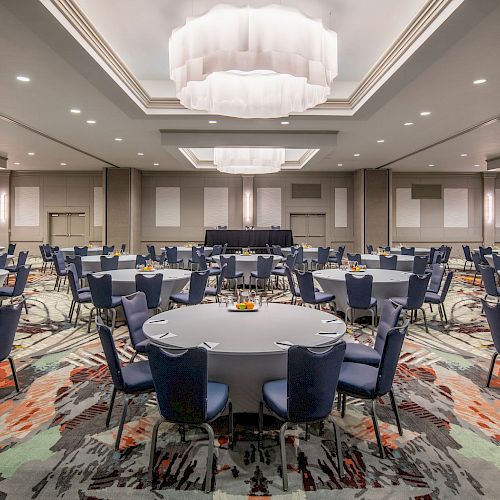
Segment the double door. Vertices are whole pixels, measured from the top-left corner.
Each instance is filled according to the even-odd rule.
[[[290,214],[290,228],[291,228],[295,244],[306,243],[314,247],[325,246],[326,240],[326,218],[325,214],[316,214]]]
[[[85,245],[87,240],[86,229],[86,213],[49,213],[49,241],[52,246],[69,247]]]

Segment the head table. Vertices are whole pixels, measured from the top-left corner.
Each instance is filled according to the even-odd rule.
[[[214,348],[208,349],[208,379],[228,384],[230,388],[230,395],[235,411],[257,413],[261,398],[262,384],[269,380],[286,378],[287,368],[287,346],[278,346],[275,342],[290,342],[295,345],[320,346],[339,340],[346,331],[345,323],[340,320],[334,323],[323,323],[322,320],[336,319],[332,314],[309,308],[284,304],[270,303],[253,312],[232,312],[227,309],[225,304],[208,304],[178,308],[154,316],[143,325],[144,334],[157,345],[179,347],[184,348],[197,346],[206,342]],[[334,338],[315,334],[321,331],[332,332]],[[166,339],[160,337],[169,331],[177,336]],[[167,319],[168,323],[153,323],[160,319]]]

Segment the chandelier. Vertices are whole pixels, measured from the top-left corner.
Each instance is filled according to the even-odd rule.
[[[281,148],[214,148],[214,164],[219,172],[234,174],[249,174],[247,175],[274,173],[280,171],[282,165],[285,161],[285,149]]]
[[[202,16],[188,18],[185,24],[172,32],[169,43],[170,76],[176,86],[176,94],[182,104],[188,109],[241,118],[277,118],[304,111],[326,101],[330,91],[330,84],[337,75],[337,33],[325,28],[320,20],[308,18],[297,9],[276,5],[270,5],[257,8],[248,6],[216,5]]]

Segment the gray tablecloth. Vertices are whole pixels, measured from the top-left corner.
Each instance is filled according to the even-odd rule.
[[[100,256],[94,255],[92,256],[82,257],[82,268],[84,272],[100,272],[101,270]],[[118,263],[118,269],[135,269],[136,255],[120,255]]]

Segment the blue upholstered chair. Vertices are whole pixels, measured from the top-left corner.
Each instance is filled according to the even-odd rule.
[[[75,264],[72,263],[68,265],[68,277],[69,287],[71,291],[72,295],[72,302],[70,307],[69,316],[69,322],[72,323],[72,318],[76,307],[76,315],[74,325],[75,329],[76,328],[81,309],[81,304],[91,304],[92,300],[91,295],[89,289],[83,289],[79,287],[79,282],[77,270]]]
[[[52,256],[50,250],[50,246],[42,244],[43,245],[39,245],[40,252],[42,259],[43,264],[41,269],[42,273],[45,273],[49,265],[52,265]],[[4,269],[7,262],[3,263],[2,262],[2,255],[0,255],[0,269]],[[4,254],[6,257],[4,258],[7,258],[7,253]],[[47,253],[47,246],[49,247]]]
[[[405,336],[407,332],[409,322],[407,320],[402,326],[393,328],[387,332],[384,340],[379,366],[373,366],[361,363],[344,362],[341,368],[337,388],[339,395],[338,401],[341,405],[341,416],[345,416],[346,396],[371,400],[371,415],[381,458],[385,457],[376,414],[375,403],[376,399],[385,395],[389,394],[393,410],[395,414],[399,435],[403,434],[392,386]]]
[[[369,244],[367,246],[366,244],[366,249],[368,254],[372,254],[374,250],[374,249],[373,245]]]
[[[280,277],[283,281],[283,285],[285,285],[285,279],[287,278],[286,273],[285,266],[292,270],[295,268],[295,257],[293,254],[289,254],[286,258],[284,264],[274,268],[271,274],[276,277],[276,286],[278,287]],[[285,288],[285,286],[282,287]]]
[[[345,247],[344,245],[340,245],[337,252],[336,251],[335,255],[331,255],[328,260],[331,265],[335,264],[339,267],[342,262],[343,256],[344,255]]]
[[[123,255],[126,251],[127,245],[124,243],[122,243],[120,249],[120,251]]]
[[[267,257],[258,255],[257,260],[257,270],[251,272],[249,280],[249,287],[251,291],[252,285],[253,282],[255,286],[255,291],[257,288],[258,280],[264,280],[264,289],[269,287],[273,290],[273,283],[272,285],[271,275],[274,265],[274,260],[273,256],[267,256]]]
[[[300,291],[294,280],[293,273],[293,268],[290,268],[286,263],[284,266],[285,277],[286,276],[289,288],[291,295],[291,304],[296,304],[298,298],[301,298]]]
[[[56,278],[54,286],[54,290],[56,289],[59,291],[62,283],[66,281],[67,276],[67,272],[66,265],[64,259],[63,252],[57,251],[53,253],[54,262],[54,266],[56,273]]]
[[[204,253],[202,253],[198,252],[198,270],[201,271],[208,271],[209,273],[209,278],[215,276],[219,276],[221,272],[220,268],[218,267],[209,267],[207,261],[207,259]]]
[[[157,273],[153,275],[138,274],[135,275],[136,292],[142,292],[146,295],[147,307],[149,309],[153,309],[157,312],[161,312],[161,294],[163,282],[163,273]]]
[[[19,254],[16,264],[8,266],[5,266],[4,269],[8,271],[10,273],[17,273],[18,269],[21,267],[26,265],[27,258],[29,253],[28,251],[20,251]]]
[[[117,312],[117,308],[121,306],[121,296],[116,296],[112,294],[112,280],[111,275],[107,274],[100,275],[96,274],[88,274],[87,279],[89,284],[93,307],[90,313],[90,319],[88,327],[89,332],[92,321],[93,312],[100,316],[105,312],[107,318],[110,311],[112,316],[111,326],[111,330],[113,333],[115,327]]]
[[[494,268],[497,273],[500,271],[500,255],[496,253],[494,253],[493,255],[492,253],[493,266]]]
[[[359,253],[347,253],[347,258],[349,262],[356,262],[357,264],[361,264],[361,254]]]
[[[14,255],[15,253],[16,248],[17,244],[15,243],[9,243],[7,252],[9,256],[10,255]]]
[[[491,266],[487,265],[480,265],[482,281],[484,286],[485,292],[485,300],[488,296],[493,297],[498,301],[500,300],[500,287],[497,286],[496,279],[496,272]]]
[[[88,255],[88,247],[86,246],[74,246],[74,254],[75,256],[78,255],[82,257]]]
[[[121,392],[128,396],[123,406],[123,410],[118,429],[115,444],[115,451],[119,450],[121,438],[128,408],[132,401],[135,395],[140,394],[154,392],[154,387],[153,380],[148,361],[141,361],[121,366],[111,330],[103,322],[99,315],[96,319],[97,328],[108,366],[113,382],[113,390],[106,420],[106,428],[108,428],[112,414],[116,393]]]
[[[135,351],[130,360],[131,364],[137,355],[138,354],[148,355],[149,341],[143,331],[143,325],[149,318],[149,312],[147,300],[145,293],[141,291],[136,292],[136,293],[122,297],[122,305],[127,323],[131,344]]]
[[[76,274],[79,283],[79,290],[83,285],[83,281],[86,279],[88,272],[83,272],[82,257],[77,255],[73,257],[69,256],[66,257],[66,268],[67,270],[72,263],[75,266]],[[85,290],[89,292],[89,289]]]
[[[437,292],[431,291],[427,291],[425,297],[425,303],[429,304],[431,310],[432,312],[432,305],[434,304],[438,305],[438,309],[440,316],[441,321],[443,328],[448,321],[447,315],[445,310],[444,303],[452,281],[454,273],[450,271],[447,275],[444,285],[441,291],[441,293]]]
[[[263,408],[264,404],[271,412],[284,422],[280,429],[281,468],[284,492],[288,490],[287,464],[285,444],[285,432],[290,424],[306,424],[306,440],[308,436],[308,425],[315,422],[321,422],[329,417],[332,410],[338,380],[346,347],[345,341],[326,348],[309,348],[302,346],[292,346],[288,349],[287,370],[287,379],[275,380],[264,383],[262,389],[263,401],[260,405],[259,420],[259,436],[262,436],[263,422]],[[340,477],[344,477],[342,451],[339,430],[332,419],[336,443],[337,463]]]
[[[346,320],[351,319],[351,324],[353,324],[353,311],[358,310],[368,310],[372,319],[371,325],[372,333],[374,333],[375,324],[377,315],[377,302],[376,298],[372,297],[372,290],[373,276],[368,274],[361,276],[355,276],[350,273],[346,273],[345,275],[347,294],[347,299]]]
[[[486,265],[488,265],[488,262],[485,257],[487,255],[492,255],[493,251],[492,252],[492,247],[490,246],[487,247],[479,246],[479,252],[481,259],[481,264]]]
[[[229,389],[227,385],[221,383],[208,381],[207,367],[208,362],[206,349],[199,347],[187,349],[169,349],[169,352],[151,343],[149,351],[149,360],[155,388],[160,417],[153,427],[149,466],[149,480],[153,482],[156,446],[159,427],[164,421],[185,426],[192,426],[202,428],[207,432],[209,438],[205,481],[204,488],[207,493],[212,490],[214,437],[214,431],[210,424],[222,414],[227,406],[229,410],[229,442],[232,447],[233,435],[233,420],[232,407],[229,397]]]
[[[316,269],[323,269],[328,264],[328,260],[330,255],[330,247],[318,247],[318,255],[317,259],[312,259],[312,266]]]
[[[217,279],[216,285],[215,287],[207,286],[206,285],[205,292],[205,296],[211,296],[215,297],[217,303],[220,299],[220,294],[222,286],[226,277],[227,265],[224,265],[220,271],[220,273]]]
[[[135,267],[141,266],[143,267],[147,265],[148,261],[151,261],[150,256],[149,254],[145,255],[137,254],[139,255],[136,255]]]
[[[167,263],[169,267],[177,267],[177,268],[183,265],[183,260],[178,257],[178,250],[176,246],[168,247],[167,245],[166,250]]]
[[[397,268],[397,263],[398,257],[397,255],[393,255],[389,256],[380,255],[379,257],[380,269],[389,270],[396,270]]]
[[[346,350],[344,358],[344,362],[361,363],[377,367],[379,366],[387,333],[393,328],[397,326],[402,308],[402,307],[393,303],[389,300],[385,300],[381,307],[381,313],[377,329],[377,334],[375,340],[374,348],[360,343],[350,342],[346,344]]]
[[[20,390],[14,361],[11,355],[11,352],[23,305],[23,302],[0,307],[0,361],[8,360],[10,365],[15,385],[16,391],[19,392]]]
[[[445,266],[442,264],[437,264],[432,267],[431,272],[431,276],[428,287],[427,291],[430,292],[438,293],[441,287],[442,280],[445,272]]]
[[[223,249],[223,245],[217,244],[215,245],[213,245],[212,250],[210,254],[210,262],[214,263],[215,261],[213,258],[213,257],[222,255]]]
[[[422,308],[424,301],[431,275],[428,273],[422,276],[412,274],[409,279],[408,290],[408,295],[405,297],[392,297],[391,300],[397,304],[402,306],[405,313],[409,310],[411,313],[411,320],[416,322],[418,309],[422,312],[426,331],[428,334],[428,328],[425,310]]]
[[[295,266],[296,268],[300,267],[302,270],[306,270],[308,265],[308,261],[304,259],[304,248],[301,246],[296,246],[291,248],[292,253],[295,257]]]
[[[328,303],[334,310],[336,309],[335,302],[335,296],[332,294],[315,290],[313,276],[312,272],[308,271],[303,272],[296,270],[295,273],[298,282],[302,304],[309,304],[313,305],[318,309],[320,309],[320,305]]]
[[[2,253],[4,254],[0,254],[0,269],[5,269],[5,268],[7,264],[8,254],[6,253]]]
[[[401,247],[400,251],[401,253],[399,254],[403,255],[414,256],[415,254],[415,247]]]
[[[101,255],[100,257],[101,271],[104,271],[102,272],[117,270],[119,261],[119,256],[113,256]]]
[[[156,252],[155,246],[153,245],[147,245],[147,251],[150,257],[150,260],[157,262],[159,261],[159,258]]]
[[[228,280],[235,280],[235,290],[238,286],[238,280],[242,280],[241,281],[243,285],[244,279],[243,272],[236,272],[236,258],[234,255],[226,256],[221,254],[220,260],[222,268],[225,264],[227,267],[225,279]]]
[[[425,256],[414,256],[413,262],[412,269],[413,274],[421,275],[425,274],[427,266],[427,263],[428,257],[424,255]]]
[[[282,258],[283,254],[282,249],[280,245],[272,245],[272,254],[277,256],[281,256]]]
[[[472,255],[474,267],[475,272],[473,282],[473,286],[475,283],[476,279],[478,275],[481,276],[481,257],[479,253],[474,251]]]
[[[113,245],[109,246],[105,245],[103,247],[102,255],[114,254],[115,246]]]
[[[170,301],[177,305],[195,305],[200,304],[203,300],[206,287],[209,275],[208,271],[196,271],[191,273],[189,291],[176,293],[170,296]]]
[[[451,255],[452,247],[450,246],[443,245],[441,251],[442,254],[441,263],[445,265],[448,270],[449,268],[449,259]]]
[[[26,286],[31,268],[31,264],[30,266],[21,266],[17,272],[15,281],[14,286],[4,286],[0,287],[0,306],[7,297],[12,302],[14,298],[21,297],[25,300],[23,302],[27,315],[28,313],[27,303],[24,295],[24,291]]]
[[[470,264],[470,270],[472,270],[473,266],[473,261],[471,251],[469,245],[462,245],[465,260],[463,270],[465,273],[467,264]]]
[[[193,246],[191,249],[191,257],[188,261],[188,265],[190,270],[197,269],[199,268],[199,257],[202,253],[204,256],[204,246]]]
[[[497,356],[500,351],[500,304],[491,304],[482,299],[483,309],[485,313],[489,326],[495,349],[492,357],[488,374],[486,386],[489,387],[490,385],[496,360]]]

